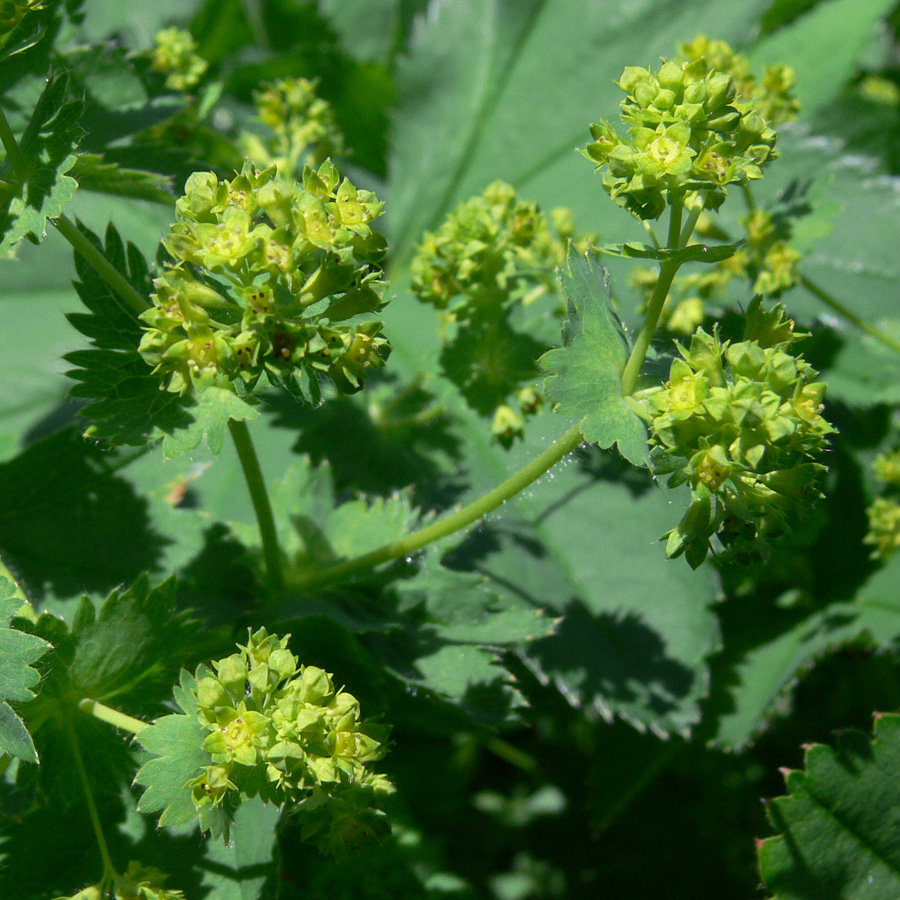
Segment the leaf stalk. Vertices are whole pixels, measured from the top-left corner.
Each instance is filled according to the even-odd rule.
[[[80,709],[100,720],[136,735],[149,726],[144,722],[105,705],[96,700],[89,698],[83,698],[78,704]]]
[[[409,555],[436,541],[453,534],[474,523],[523,490],[581,444],[583,440],[580,425],[574,425],[558,440],[509,478],[492,490],[475,501],[443,519],[415,532],[368,553],[309,574],[293,578],[291,587],[300,590],[321,590],[387,562]]]
[[[284,580],[282,568],[282,556],[278,543],[277,532],[271,505],[257,454],[245,421],[230,419],[228,424],[250,494],[259,527],[268,580],[271,588],[276,591],[284,590]]]

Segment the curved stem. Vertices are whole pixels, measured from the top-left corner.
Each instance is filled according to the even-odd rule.
[[[273,514],[261,467],[246,422],[230,419],[228,425],[233,439],[255,511],[261,538],[268,579],[271,588],[277,591],[284,589],[281,556]]]
[[[104,870],[102,879],[104,883],[114,878],[116,874],[102,828],[102,825],[81,751],[80,744],[76,733],[70,721],[66,718],[66,728],[71,744],[78,774],[85,796],[90,820],[99,848]]]
[[[849,308],[833,297],[821,287],[801,274],[800,283],[830,308],[856,326],[862,331],[896,352],[900,352],[900,341],[860,317]]]
[[[557,441],[508,479],[474,502],[441,520],[414,533],[361,556],[306,575],[292,578],[291,588],[305,590],[321,589],[373,568],[379,564],[403,557],[472,524],[520,492],[581,444],[583,440],[580,426],[575,425]]]
[[[90,698],[85,698],[78,702],[78,707],[85,712],[107,723],[136,735],[148,727],[147,723],[116,710]]]

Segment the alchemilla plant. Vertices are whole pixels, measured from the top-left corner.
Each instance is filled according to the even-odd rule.
[[[704,2],[599,11],[579,0],[513,5],[487,0],[189,2],[179,14],[78,0],[0,3],[0,247],[10,383],[0,417],[0,896],[29,900],[122,900],[454,897],[517,900],[579,896],[749,896],[762,881],[772,899],[900,897],[900,757],[896,651],[900,637],[900,463],[897,318],[886,285],[896,282],[893,126],[900,20],[889,4]],[[787,794],[759,809],[786,763]],[[723,36],[697,34],[698,23],[722,22]]]

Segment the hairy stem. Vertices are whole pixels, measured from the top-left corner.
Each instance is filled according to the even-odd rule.
[[[65,718],[66,727],[72,748],[78,774],[84,793],[91,823],[99,848],[104,870],[102,882],[106,883],[114,878],[116,874],[105,838],[99,814],[83,758],[78,737],[70,720]]]
[[[800,282],[804,287],[818,298],[827,306],[842,317],[848,320],[862,331],[896,352],[900,352],[900,341],[884,331],[866,321],[815,283],[806,277],[801,275]]]
[[[135,315],[140,315],[151,305],[106,258],[100,250],[63,214],[54,223],[59,232],[98,274],[124,303],[128,311]]]
[[[83,698],[78,704],[80,709],[100,720],[136,735],[148,727],[147,723],[118,711],[90,698]]]
[[[658,324],[659,319],[674,277],[679,268],[680,263],[667,261],[661,264],[655,288],[648,307],[645,319],[622,374],[622,389],[624,397],[630,395],[636,386],[645,358]]]
[[[557,441],[508,479],[477,500],[447,517],[416,532],[368,553],[313,573],[292,579],[291,588],[303,590],[323,589],[369,570],[382,563],[403,557],[469,526],[520,492],[581,444],[583,439],[580,427],[576,424]]]
[[[284,589],[282,561],[272,509],[259,462],[246,422],[232,419],[227,422],[233,439],[255,511],[261,538],[268,579],[270,587],[277,591]]]

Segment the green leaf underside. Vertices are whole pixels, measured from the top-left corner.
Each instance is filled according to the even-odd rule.
[[[201,746],[206,736],[196,716],[196,701],[191,692],[197,684],[192,676],[183,670],[179,686],[175,690],[175,700],[185,713],[162,717],[141,732],[137,739],[138,743],[153,756],[142,765],[133,781],[145,789],[138,804],[138,810],[143,813],[160,813],[159,826],[185,826],[199,821],[201,829],[214,837],[227,836],[229,823],[225,812],[220,808],[215,810],[205,807],[198,813],[189,790],[185,786],[189,781],[199,775],[204,767],[212,764],[212,756]]]
[[[36,763],[38,759],[33,742],[23,722],[7,701],[25,702],[34,698],[40,679],[39,673],[31,666],[50,649],[50,644],[34,635],[23,633],[10,626],[11,621],[22,605],[22,598],[16,595],[16,586],[0,575],[0,754],[8,754],[26,761]]]
[[[602,244],[599,249],[605,254],[617,257],[647,259],[679,263],[696,262],[716,263],[729,258],[735,254],[743,242],[708,246],[700,244],[692,244],[680,249],[661,248],[634,242],[629,242],[622,244]]]
[[[76,163],[74,151],[82,135],[78,122],[83,110],[83,101],[67,99],[69,84],[66,76],[58,73],[50,77],[19,142],[19,150],[22,161],[21,170],[14,170],[11,159],[6,160],[9,189],[0,192],[0,258],[11,257],[17,244],[25,237],[38,243],[46,233],[48,219],[58,217],[75,192],[78,183],[68,173]]]
[[[568,301],[563,348],[550,351],[541,358],[542,366],[552,373],[545,381],[546,397],[557,406],[560,416],[578,421],[585,439],[607,450],[615,444],[626,459],[636,465],[646,465],[649,457],[645,425],[628,404],[622,392],[621,376],[627,357],[628,344],[621,326],[612,308],[608,290],[601,283],[588,260],[571,252],[569,259],[569,271],[559,273],[561,288]]]
[[[896,839],[900,806],[900,716],[893,714],[877,717],[872,738],[855,730],[839,734],[834,747],[816,744],[806,750],[805,771],[790,771],[785,780],[790,795],[772,800],[768,812],[771,823],[781,834],[763,841],[758,851],[761,874],[775,900],[821,900],[832,897],[847,900],[892,900],[900,895],[900,842]]]
[[[762,731],[783,697],[796,684],[797,678],[828,653],[849,644],[859,643],[885,650],[894,650],[900,641],[900,556],[894,556],[856,589],[853,600],[831,602],[811,614],[801,615],[803,607],[770,607],[762,620],[758,613],[753,614],[754,621],[747,621],[739,615],[732,624],[727,609],[724,614],[725,649],[714,665],[713,697],[708,711],[713,741],[725,747],[742,748]]]

